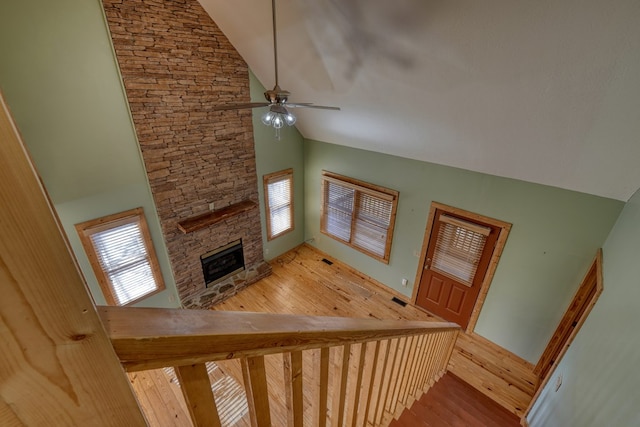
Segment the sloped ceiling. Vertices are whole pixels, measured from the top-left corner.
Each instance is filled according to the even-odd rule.
[[[385,0],[277,0],[279,84],[292,93],[290,101],[340,106],[340,112],[296,108],[298,130],[307,138],[575,190],[625,201],[640,187],[640,3],[636,0],[475,1]],[[274,85],[270,0],[199,0],[239,52],[267,89]]]

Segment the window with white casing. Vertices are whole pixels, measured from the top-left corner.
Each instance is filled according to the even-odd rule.
[[[321,232],[385,263],[389,262],[399,192],[329,172],[323,170],[322,181],[322,201]]]
[[[293,168],[266,175],[263,178],[265,201],[267,235],[267,239],[271,240],[284,234],[294,229],[293,192]]]
[[[137,208],[131,210],[84,222],[76,225],[82,244],[108,304],[120,306],[132,304],[146,297],[163,290],[165,287],[142,208]]]

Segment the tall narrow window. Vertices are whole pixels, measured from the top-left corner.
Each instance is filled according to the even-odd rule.
[[[75,225],[82,243],[108,304],[122,306],[132,304],[165,288],[142,208],[131,210],[84,222]]]
[[[294,229],[293,212],[293,168],[266,175],[263,178],[265,199],[266,215],[267,239],[271,240],[286,233]]]
[[[389,259],[399,192],[325,171],[323,171],[322,182],[322,209],[321,232],[330,236],[352,247],[383,262],[388,263]]]

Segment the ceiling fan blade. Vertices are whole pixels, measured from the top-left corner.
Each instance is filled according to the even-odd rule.
[[[286,103],[288,104],[284,104],[288,107],[297,107],[314,108],[318,109],[335,110],[340,110],[340,107],[327,106],[315,105],[311,103]]]
[[[220,105],[216,105],[212,107],[212,111],[236,110],[263,107],[269,107],[269,111],[273,113],[280,114],[291,117],[294,122],[296,118],[288,113],[287,108],[292,108],[301,107],[330,110],[340,110],[339,107],[314,105],[311,103],[288,103],[289,92],[280,88],[278,81],[278,65],[276,21],[276,13],[275,0],[271,0],[272,12],[273,47],[274,59],[275,87],[271,90],[267,90],[264,94],[267,102],[256,102],[232,104]]]
[[[270,104],[266,102],[252,102],[250,103],[229,104],[225,105],[217,105],[212,107],[212,110],[216,111],[225,110],[231,110],[242,109],[255,108],[260,107],[269,106]]]

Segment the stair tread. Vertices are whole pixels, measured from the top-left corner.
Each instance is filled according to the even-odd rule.
[[[491,426],[500,427],[516,427],[520,426],[519,418],[465,382],[451,373],[447,373],[425,394],[408,409],[403,412],[398,420],[402,424],[391,424],[396,426],[413,425],[422,425],[430,427],[487,427]],[[421,420],[423,424],[416,424],[417,420]]]

